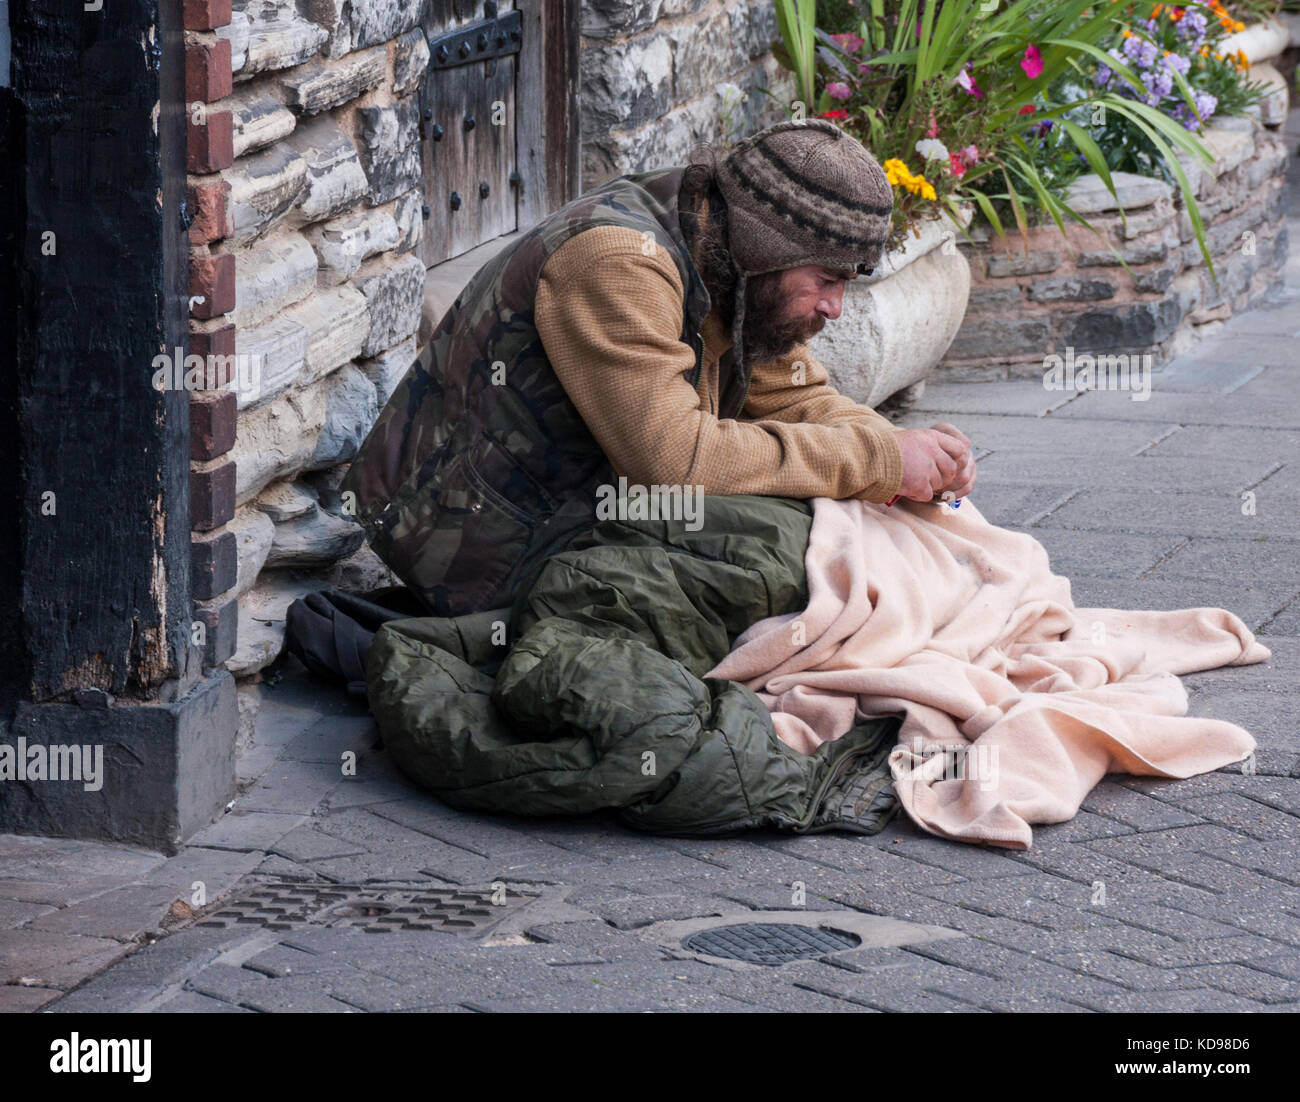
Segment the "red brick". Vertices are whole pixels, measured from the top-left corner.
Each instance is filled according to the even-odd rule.
[[[238,622],[238,599],[233,597],[227,600],[204,602],[196,601],[194,607],[194,620],[205,625],[205,641],[202,660],[203,666],[210,668],[219,666],[232,656],[237,648]]]
[[[235,258],[233,254],[228,253],[212,256],[190,255],[189,292],[192,299],[202,295],[202,301],[193,302],[191,309],[192,317],[210,319],[229,312],[235,308]]]
[[[231,111],[227,110],[203,112],[203,121],[196,125],[193,112],[187,113],[187,168],[189,172],[200,174],[217,172],[231,166],[234,160],[233,145],[233,119]]]
[[[212,103],[230,94],[232,90],[231,43],[225,39],[216,39],[212,41],[187,42],[185,50],[185,74],[187,107],[196,102]]]
[[[217,356],[229,356],[235,354],[235,326],[227,322],[214,324],[191,323],[189,338],[189,349],[191,353],[206,357],[210,355]]]
[[[184,27],[188,30],[212,30],[230,24],[232,17],[232,0],[184,0]]]
[[[234,446],[237,416],[237,397],[234,391],[225,391],[215,394],[191,391],[190,412],[191,460],[206,461],[215,459],[228,452]]]
[[[213,536],[198,536],[191,541],[191,596],[197,600],[208,600],[225,592],[235,585],[237,580],[238,552],[234,533],[224,528]]]
[[[191,530],[201,532],[213,531],[233,518],[235,507],[236,466],[233,461],[226,461],[214,467],[191,469]]]
[[[229,231],[227,198],[230,185],[220,176],[194,178],[188,187],[188,207],[192,220],[189,232],[190,243],[194,245],[205,245],[226,237]]]

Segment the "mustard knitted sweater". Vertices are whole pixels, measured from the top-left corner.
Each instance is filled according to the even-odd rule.
[[[599,226],[575,235],[554,252],[541,271],[535,302],[535,324],[557,377],[617,473],[638,484],[702,486],[705,494],[750,494],[887,501],[898,492],[903,464],[894,426],[886,418],[844,396],[828,384],[828,374],[802,344],[782,359],[753,365],[751,385],[739,419],[718,419],[719,359],[731,343],[727,328],[712,311],[701,329],[704,346],[699,384],[693,389],[685,377],[696,361],[693,348],[680,340],[685,290],[669,252],[655,243],[647,256],[642,235],[627,227]]]

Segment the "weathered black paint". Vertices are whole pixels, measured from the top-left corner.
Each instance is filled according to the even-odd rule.
[[[40,779],[0,781],[0,831],[109,838],[173,849],[214,816],[234,792],[233,747],[237,718],[233,679],[223,670],[202,678],[198,650],[191,642],[188,394],[152,388],[154,355],[186,345],[187,244],[181,232],[185,143],[181,5],[173,0],[106,0],[99,12],[86,12],[80,0],[12,0],[13,89],[0,89],[0,282],[5,314],[0,320],[0,492],[6,516],[0,526],[0,615],[0,740],[18,745],[99,745],[105,753],[103,787]],[[54,233],[54,256],[41,252],[46,233]],[[54,494],[54,515],[41,511],[45,493]]]
[[[5,407],[6,471],[18,473],[7,512],[16,526],[19,616],[11,621],[18,660],[3,670],[7,700],[45,701],[91,685],[134,700],[154,697],[164,681],[187,675],[189,650],[188,443],[187,395],[153,390],[151,361],[159,351],[185,345],[185,272],[178,208],[184,195],[183,44],[179,5],[151,0],[113,0],[94,13],[66,0],[12,0],[13,84],[7,103],[6,173],[16,174],[17,239],[13,337],[17,367]],[[41,253],[48,232],[54,234],[55,256]],[[53,494],[54,515],[42,514],[46,494]],[[3,594],[12,609],[15,592]]]

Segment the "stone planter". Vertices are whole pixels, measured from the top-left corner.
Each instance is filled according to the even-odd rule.
[[[962,324],[972,280],[967,259],[956,247],[957,233],[947,219],[923,222],[920,237],[908,239],[904,248],[890,252],[870,277],[860,277],[846,285],[841,317],[828,325],[809,344],[810,351],[826,367],[832,382],[843,394],[871,407],[902,391],[906,400],[919,396],[925,378],[941,360]]]
[[[1292,29],[1277,19],[1271,19],[1245,27],[1244,31],[1225,37],[1221,48],[1226,53],[1244,52],[1250,64],[1248,77],[1253,81],[1269,85],[1269,90],[1251,113],[1266,124],[1279,125],[1285,120],[1289,107],[1289,89],[1286,80],[1272,63],[1292,42]]]
[[[959,241],[958,249],[969,256],[972,278],[969,312],[942,365],[949,377],[976,379],[1040,373],[1046,356],[1075,352],[1150,354],[1160,363],[1190,346],[1200,326],[1220,322],[1253,303],[1278,282],[1286,258],[1285,203],[1286,150],[1282,137],[1252,118],[1232,118],[1206,129],[1202,140],[1215,159],[1209,166],[1180,157],[1194,188],[1218,279],[1210,277],[1180,198],[1164,181],[1122,173],[1113,174],[1118,201],[1093,174],[1077,179],[1066,201],[1100,233],[1068,223],[1065,236],[1052,224],[1031,229],[1027,242],[1013,230],[1003,242],[982,227],[971,235],[984,239],[974,246]]]

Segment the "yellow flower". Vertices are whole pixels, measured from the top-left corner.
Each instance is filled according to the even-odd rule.
[[[935,192],[932,186],[922,178],[918,178],[920,185],[920,193],[923,198],[928,200],[935,201],[937,197]]]
[[[897,186],[905,184],[910,178],[910,173],[903,162],[894,157],[885,161],[882,167],[885,169],[890,186]]]

